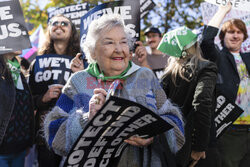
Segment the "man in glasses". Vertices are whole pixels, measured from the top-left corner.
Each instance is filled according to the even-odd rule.
[[[42,85],[42,91],[38,91],[37,84],[35,76],[36,76],[35,68],[37,61],[33,61],[30,68],[31,69],[30,73],[29,84],[34,98],[34,102],[36,110],[37,110],[36,115],[36,131],[37,135],[36,142],[38,154],[38,159],[39,167],[58,167],[62,158],[56,154],[52,151],[47,148],[44,137],[42,129],[44,123],[43,119],[45,116],[55,104],[59,96],[60,96],[63,85],[55,84],[50,85],[46,84]],[[52,17],[47,28],[44,45],[40,49],[39,47],[38,55],[55,55],[63,57],[63,55],[75,57],[74,56],[81,51],[80,50],[79,36],[76,30],[75,26],[71,21],[71,20],[63,15],[59,15]]]

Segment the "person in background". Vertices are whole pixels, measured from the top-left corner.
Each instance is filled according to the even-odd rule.
[[[163,134],[167,141],[171,143],[171,149],[174,154],[181,148],[184,143],[183,121],[178,108],[171,103],[167,98],[164,92],[160,86],[157,79],[151,70],[136,65],[130,61],[131,56],[129,45],[131,38],[125,28],[124,22],[119,15],[105,15],[91,22],[84,46],[84,52],[90,64],[87,69],[73,74],[63,89],[62,94],[57,102],[57,104],[49,114],[47,114],[44,124],[45,135],[48,145],[59,154],[63,155],[67,155],[81,133],[85,128],[86,125],[100,109],[104,103],[109,89],[107,85],[111,87],[115,97],[116,96],[131,100],[143,105],[159,115],[173,126],[173,129]],[[159,150],[155,149],[156,146],[163,147],[159,141],[158,136],[145,139],[134,136],[124,141],[129,144],[122,154],[118,166],[139,166],[166,167],[166,159],[160,156]],[[140,81],[151,83],[139,88]],[[89,82],[97,87],[88,86]],[[121,86],[111,86],[115,83]]]
[[[244,167],[249,166],[250,162],[250,81],[249,77],[250,67],[250,53],[241,53],[241,44],[248,38],[246,25],[241,19],[230,19],[222,24],[219,36],[220,40],[221,40],[222,50],[218,50],[214,42],[214,40],[218,32],[223,19],[230,10],[233,7],[229,1],[226,6],[220,6],[217,12],[213,17],[205,28],[203,33],[203,37],[201,45],[205,58],[215,62],[218,67],[218,78],[216,88],[230,101],[234,102],[244,111],[240,117],[233,123],[219,139],[218,146],[222,159],[222,167]]]
[[[184,26],[169,32],[163,36],[162,40],[158,47],[158,49],[169,56],[168,65],[165,70],[161,83],[168,98],[170,98],[172,102],[180,106],[183,115],[186,121],[185,130],[185,135],[186,141],[183,147],[176,155],[176,163],[178,167],[196,166],[205,167],[218,167],[219,155],[215,147],[210,147],[210,143],[215,135],[214,123],[213,118],[215,106],[215,87],[217,76],[217,69],[215,63],[211,62],[202,58],[201,51],[197,39],[197,35],[192,32],[191,30]]]
[[[34,142],[34,114],[33,109],[32,98],[30,90],[25,78],[21,71],[20,67],[20,63],[16,57],[22,51],[15,51],[17,52],[7,53],[0,56],[0,126],[1,124],[0,133],[0,167],[24,167],[25,156],[28,154],[30,148]]]
[[[38,155],[38,159],[39,167],[58,167],[61,160],[61,156],[54,154],[53,150],[49,150],[46,145],[42,132],[43,122],[45,116],[49,111],[55,104],[57,100],[61,93],[62,85],[53,86],[47,87],[50,85],[44,85],[43,93],[39,94],[34,93],[36,91],[35,76],[34,69],[36,61],[33,61],[30,68],[30,73],[29,84],[31,89],[33,93],[34,101],[36,111],[37,109],[36,116],[36,130],[37,134],[36,141]],[[81,51],[80,50],[79,36],[74,25],[71,20],[63,15],[55,15],[50,21],[47,29],[45,42],[42,47],[38,51],[38,55],[51,54],[74,56]]]
[[[146,29],[144,33],[146,37],[146,42],[148,46],[149,46],[151,51],[150,53],[148,52],[147,51],[145,47],[141,41],[137,41],[136,44],[137,46],[135,50],[135,55],[132,59],[132,61],[138,65],[149,68],[150,69],[154,72],[158,79],[160,79],[167,64],[167,61],[169,56],[166,55],[157,49],[157,47],[159,44],[162,38],[162,37],[161,33],[159,29],[154,27],[150,27]]]
[[[29,72],[30,62],[26,59],[23,57],[19,58],[21,59],[20,66],[21,64],[21,70],[25,77],[28,78],[29,76]]]

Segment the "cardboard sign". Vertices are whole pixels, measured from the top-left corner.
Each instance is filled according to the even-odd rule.
[[[88,124],[85,129],[79,137],[72,148],[65,162],[64,167],[72,167],[74,166],[83,167],[87,166],[96,167],[102,166],[103,167],[117,166],[121,155],[127,144],[123,142],[125,138],[126,139],[133,135],[137,135],[144,138],[148,138],[164,132],[173,127],[165,121],[160,117],[153,112],[141,105],[140,104],[116,97],[111,97],[97,113],[94,117]]]
[[[215,116],[214,120],[215,120],[216,133],[216,137],[219,138],[232,123],[241,115],[244,111],[233,102],[231,102],[223,95],[219,92],[217,90],[216,94],[217,104],[215,112]]]
[[[12,52],[19,50],[24,50],[22,49],[30,48],[31,46],[28,33],[25,24],[22,10],[20,5],[19,0],[3,0],[5,1],[0,1],[0,48],[0,54],[2,54]]]
[[[107,14],[120,14],[123,19],[125,23],[126,28],[128,28],[131,35],[135,40],[139,40],[140,30],[140,10],[138,10],[140,7],[139,1],[131,0],[128,0],[124,1],[116,1],[102,4],[97,6],[92,9],[85,15],[81,18],[81,27],[80,29],[81,47],[84,41],[85,41],[89,26],[92,21],[101,17],[102,15]]]
[[[250,12],[248,11],[244,11],[236,10],[232,9],[225,17],[223,21],[221,22],[223,23],[228,20],[231,19],[235,18],[240,19],[246,24],[248,35],[250,37]],[[201,4],[201,9],[203,21],[206,26],[212,18],[214,16],[218,9],[218,6],[210,3],[204,2],[202,3]],[[241,52],[250,52],[250,38],[247,38],[242,44],[241,47]],[[218,48],[222,49],[222,46],[221,46],[219,37],[217,36],[215,39],[215,43],[220,47]]]
[[[48,10],[48,22],[54,16],[60,14],[62,14],[71,19],[72,21],[75,25],[78,30],[80,27],[81,17],[85,15],[88,11],[89,10],[89,6],[87,2],[86,2],[84,3],[73,5],[68,6],[54,9],[55,10]]]
[[[140,0],[140,14],[141,12],[140,17],[141,19],[146,16],[149,12],[151,10],[156,6],[154,2],[151,0]]]
[[[36,90],[35,88],[34,91],[38,91],[36,93],[42,92],[47,89],[49,85],[57,84],[64,85],[72,74],[72,72],[70,68],[70,61],[74,58],[71,56],[62,55],[50,54],[46,54],[48,55],[36,56],[36,61],[34,65],[34,81],[30,79],[30,82],[34,82],[35,83],[31,84],[36,86]]]
[[[232,5],[232,9],[235,9],[245,11],[250,11],[250,1],[248,0],[230,0],[230,1]],[[226,5],[229,0],[205,0],[205,1],[215,5],[221,6],[219,5]]]

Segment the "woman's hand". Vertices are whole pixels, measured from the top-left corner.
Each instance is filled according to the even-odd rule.
[[[64,87],[61,85],[57,85],[55,86],[51,86],[44,95],[42,99],[42,102],[45,103],[49,102],[53,99],[58,98],[61,93],[61,89]]]
[[[205,151],[201,152],[193,151],[191,153],[191,159],[193,160],[191,164],[190,163],[189,167],[194,167],[198,162],[201,158],[203,159],[207,158],[206,157]]]
[[[127,139],[123,141],[131,145],[141,147],[145,147],[153,143],[153,137],[146,139],[141,138],[141,137],[136,136],[132,136],[128,139]]]
[[[84,66],[83,62],[80,58],[80,56],[82,56],[81,52],[80,54],[79,52],[71,61],[70,66],[70,70],[71,68],[72,72],[77,72],[81,70],[84,70]]]
[[[98,89],[94,89],[94,94],[90,100],[89,103],[89,120],[91,120],[97,112],[98,111],[99,111],[105,102],[106,101],[106,97],[107,93],[104,89],[100,88],[96,88]]]

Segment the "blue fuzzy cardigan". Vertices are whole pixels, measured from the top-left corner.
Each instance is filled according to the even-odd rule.
[[[88,121],[89,100],[92,97],[94,88],[101,87],[107,90],[110,84],[102,82],[101,85],[96,78],[92,76],[84,70],[74,74],[71,77],[63,88],[62,93],[56,105],[50,113],[46,117],[44,123],[44,134],[48,144],[57,154],[66,156],[69,152],[74,143],[84,129]],[[127,73],[127,78],[123,83],[123,88],[115,91],[115,96],[117,96],[131,100],[141,104],[150,109],[172,125],[174,128],[166,132],[165,133],[168,143],[172,152],[175,153],[182,147],[185,141],[184,134],[184,124],[179,109],[168,100],[157,79],[151,70],[132,64],[132,68]],[[153,147],[144,147],[143,152],[143,162],[140,162],[139,153],[139,148],[131,145],[129,145],[124,151],[118,166],[147,166],[162,167],[161,162],[156,150],[150,149]]]

